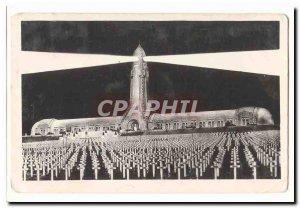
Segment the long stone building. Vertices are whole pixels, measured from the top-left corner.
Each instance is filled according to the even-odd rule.
[[[31,130],[31,135],[47,135],[51,134],[58,135],[62,132],[66,132],[70,134],[82,134],[91,135],[107,131],[108,130],[117,130],[120,132],[132,131],[161,130],[173,130],[185,128],[214,128],[223,127],[227,125],[243,126],[250,125],[275,125],[271,114],[266,108],[252,107],[245,107],[237,109],[227,110],[207,111],[191,113],[180,113],[158,114],[156,113],[148,115],[145,110],[149,95],[148,89],[149,77],[149,73],[147,64],[143,59],[146,55],[142,47],[139,44],[133,55],[138,57],[138,61],[134,62],[131,72],[130,101],[130,106],[138,106],[138,110],[133,113],[125,112],[124,116],[69,119],[60,120],[56,119],[43,119],[34,124]]]

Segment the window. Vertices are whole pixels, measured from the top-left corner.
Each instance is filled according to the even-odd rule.
[[[58,129],[56,128],[54,128],[54,134],[58,134]]]
[[[162,129],[162,124],[161,123],[157,123],[156,125],[157,129]]]
[[[248,125],[249,123],[249,118],[242,118],[241,121],[241,125],[244,126]]]
[[[166,130],[171,129],[171,124],[170,123],[166,123],[165,126],[165,128]]]
[[[200,121],[199,126],[200,127],[205,127],[205,121]]]
[[[224,121],[220,120],[218,121],[217,122],[217,127],[223,127],[224,125]]]
[[[208,121],[208,127],[214,127],[214,121]]]
[[[174,128],[175,130],[179,128],[179,123],[178,122],[174,122],[173,126],[173,130]]]
[[[46,133],[45,129],[40,129],[40,131],[41,135],[45,135]]]
[[[196,121],[192,121],[191,123],[191,127],[196,127]]]

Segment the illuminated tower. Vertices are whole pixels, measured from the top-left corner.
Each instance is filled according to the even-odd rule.
[[[121,123],[122,129],[143,130],[147,130],[147,119],[145,116],[146,107],[148,100],[149,92],[148,94],[149,73],[148,69],[147,64],[143,59],[146,55],[143,49],[140,44],[139,44],[133,54],[134,56],[138,57],[138,60],[134,62],[132,67],[131,74],[130,79],[131,77],[130,92],[130,108],[125,114]]]

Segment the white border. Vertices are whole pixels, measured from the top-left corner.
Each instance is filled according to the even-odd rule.
[[[7,200],[12,201],[70,201],[74,202],[79,201],[110,201],[114,202],[121,201],[168,201],[172,202],[181,201],[209,201],[214,202],[221,201],[225,201],[229,202],[234,201],[271,201],[275,202],[288,201],[293,201],[294,191],[294,154],[293,150],[294,144],[294,56],[294,30],[293,7],[284,5],[275,0],[275,1],[264,3],[260,1],[243,1],[242,4],[234,1],[229,1],[223,2],[214,1],[195,3],[196,1],[185,0],[181,2],[177,0],[173,1],[161,1],[155,0],[142,2],[140,1],[130,1],[130,2],[111,0],[112,1],[91,1],[93,4],[70,2],[58,3],[62,1],[55,0],[50,2],[44,0],[44,5],[39,5],[34,1],[24,3],[20,3],[9,6],[9,13],[12,14],[22,12],[69,12],[92,13],[106,13],[123,12],[148,13],[167,12],[171,13],[182,12],[198,13],[217,12],[239,12],[256,13],[260,12],[281,13],[286,14],[289,18],[290,29],[289,34],[290,46],[289,50],[290,60],[290,68],[289,87],[290,91],[289,102],[290,115],[289,122],[290,127],[289,132],[289,144],[290,148],[289,157],[290,162],[289,171],[289,187],[287,191],[283,193],[269,194],[177,194],[163,194],[158,195],[152,194],[100,194],[27,194],[15,193],[7,186]],[[5,88],[5,75],[0,78],[0,86]],[[2,126],[5,126],[6,121],[1,120]],[[3,134],[1,138],[6,138]],[[5,59],[1,64],[5,63]],[[1,115],[5,115],[4,111]],[[3,183],[1,187],[5,187]],[[4,160],[2,156],[1,161]],[[1,173],[5,175],[4,171]],[[1,24],[1,28],[4,28]]]

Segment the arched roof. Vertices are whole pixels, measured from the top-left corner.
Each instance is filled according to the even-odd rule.
[[[245,111],[253,113],[256,112],[254,111],[260,108],[251,106],[249,107],[242,107],[237,109],[237,113],[239,113]]]
[[[257,124],[262,125],[274,125],[274,121],[272,115],[267,109],[263,108],[258,108],[257,113]]]
[[[105,117],[87,118],[71,119],[61,120],[57,120],[54,125],[54,127],[64,127],[69,128],[75,126],[86,126],[105,125],[109,125],[113,124],[120,123],[122,116],[118,116],[116,117]]]
[[[51,126],[54,121],[55,123],[56,119],[43,119],[41,120],[36,123],[35,123],[34,127],[37,128],[47,128]]]
[[[31,134],[34,134],[36,128],[51,128],[49,129],[56,128],[70,128],[74,126],[89,126],[102,125],[100,126],[108,125],[117,124],[121,122],[122,116],[119,116],[115,117],[103,117],[89,118],[69,119],[60,120],[54,119],[44,119],[39,121],[33,125]]]
[[[164,121],[169,120],[167,121],[192,120],[213,120],[222,119],[224,120],[230,118],[234,118],[236,111],[237,110],[221,110],[217,111],[207,111],[191,113],[178,113],[172,114],[174,113],[164,114],[152,114],[150,117],[149,121],[153,121],[157,122],[160,121]]]
[[[38,128],[41,128],[46,129],[50,128],[54,121],[55,123],[56,119],[43,119],[35,123],[32,127],[31,131],[31,135],[34,135],[35,134],[35,130]]]

